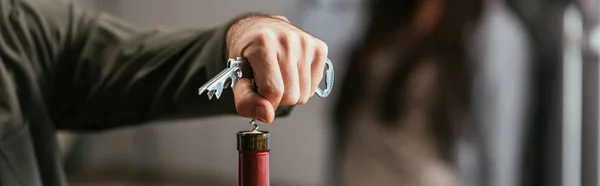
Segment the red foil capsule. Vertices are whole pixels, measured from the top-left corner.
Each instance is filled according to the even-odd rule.
[[[270,136],[269,132],[265,131],[251,130],[253,131],[240,131],[237,135],[237,147],[239,155],[238,182],[239,186],[270,186],[269,166]]]

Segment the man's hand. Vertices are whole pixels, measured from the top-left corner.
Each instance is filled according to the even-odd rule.
[[[243,77],[233,89],[237,111],[241,116],[256,119],[266,123],[272,122],[275,116],[275,111],[280,104],[288,106],[306,103],[309,98],[313,96],[322,78],[328,52],[327,45],[322,41],[294,26],[284,17],[278,16],[254,15],[240,19],[231,26],[227,35],[228,58],[243,57],[247,58],[253,70],[255,82],[258,87],[258,94],[253,91],[251,82]]]

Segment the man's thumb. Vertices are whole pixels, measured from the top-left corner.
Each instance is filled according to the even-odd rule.
[[[246,78],[241,78],[233,89],[236,109],[239,115],[243,117],[251,118],[256,119],[260,121],[265,123],[269,123],[273,121],[274,117],[274,110],[272,104],[266,99],[262,97],[253,90],[252,84],[250,80]]]

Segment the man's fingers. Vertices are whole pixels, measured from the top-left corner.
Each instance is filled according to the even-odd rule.
[[[279,65],[277,56],[278,46],[275,42],[277,41],[273,33],[265,32],[255,40],[256,44],[249,47],[244,51],[244,56],[247,56],[248,61],[252,67],[255,81],[258,87],[258,94],[270,101],[273,108],[271,109],[276,109],[279,105],[284,93],[284,84]]]
[[[236,108],[238,114],[244,117],[256,119],[262,122],[268,123],[272,122],[274,118],[274,114],[275,110],[269,101],[254,92],[251,81],[247,78],[243,78],[238,81],[236,85],[233,89]]]

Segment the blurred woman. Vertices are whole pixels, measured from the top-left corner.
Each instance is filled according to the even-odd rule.
[[[460,185],[453,161],[453,149],[461,127],[465,123],[470,87],[470,78],[469,61],[466,56],[466,38],[473,29],[482,8],[482,0],[373,0],[368,2],[369,10],[369,20],[363,40],[356,46],[343,88],[336,110],[335,118],[338,135],[334,181],[335,185],[352,186],[375,185],[379,186],[394,185],[427,186]]]

